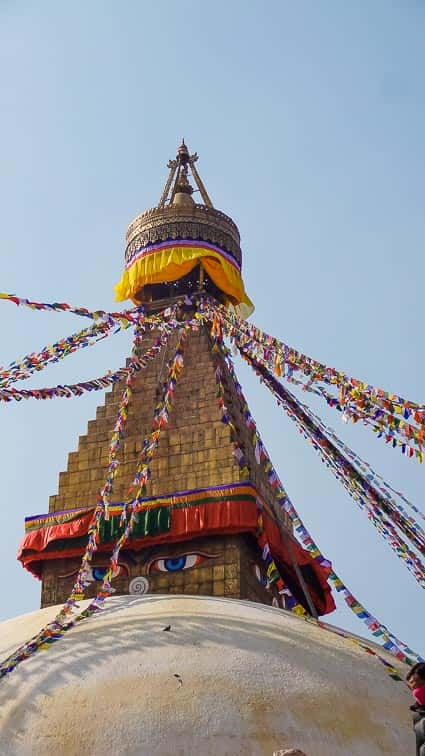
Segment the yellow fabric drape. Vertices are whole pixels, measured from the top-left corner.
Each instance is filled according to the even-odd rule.
[[[120,281],[115,287],[116,301],[122,301],[132,299],[143,286],[168,281],[174,281],[186,275],[202,260],[202,265],[211,279],[218,288],[228,295],[234,305],[242,305],[245,318],[253,311],[254,307],[245,290],[241,276],[237,269],[218,252],[211,249],[195,246],[181,246],[177,244],[172,246],[156,250],[151,253],[136,259],[128,269],[124,271]]]

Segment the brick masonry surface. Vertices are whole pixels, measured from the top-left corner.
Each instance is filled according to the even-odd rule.
[[[225,389],[225,401],[247,460],[250,478],[261,495],[271,506],[275,506],[273,492],[262,466],[256,463],[251,435],[246,426],[233,382],[221,358],[213,355],[209,334],[204,327],[198,332],[190,332],[186,341],[183,371],[178,381],[168,427],[162,433],[159,446],[151,465],[151,479],[148,484],[146,495],[153,496],[185,490],[233,483],[242,480],[241,471],[233,454],[234,448],[229,427],[221,421],[215,372],[218,363],[222,367]],[[94,507],[99,489],[104,484],[110,438],[124,385],[116,384],[97,411],[95,420],[89,420],[87,433],[80,437],[77,450],[69,454],[67,471],[60,473],[58,494],[50,497],[49,512],[79,507]],[[174,354],[177,335],[173,335],[166,349],[137,376],[125,432],[112,500],[123,501],[134,474],[142,441],[151,428],[154,407],[158,398],[158,387],[166,378],[168,361]],[[225,566],[218,556],[176,574],[164,573],[149,576],[150,586],[161,586],[155,592],[191,592],[268,601],[269,593],[264,591],[264,599],[259,598],[257,586],[249,580],[253,573],[248,563],[237,575],[218,578]],[[42,606],[61,601],[72,586],[72,579],[58,577],[71,573],[77,562],[72,560],[45,561],[42,580]],[[249,562],[258,556],[245,538],[232,545],[239,555],[233,566],[245,558]],[[128,592],[129,578],[117,577],[115,585],[117,592]],[[150,346],[153,336],[149,334],[143,342],[142,352]],[[221,542],[223,548],[223,539],[207,539],[209,548]],[[173,544],[169,553],[174,554],[183,544]],[[129,577],[137,577],[132,565]]]
[[[112,585],[116,593],[140,595],[146,593],[223,596],[227,598],[240,598],[271,605],[275,593],[265,587],[266,580],[260,552],[253,538],[243,535],[232,536],[210,537],[153,547],[137,553],[128,549],[123,552],[119,564],[122,574],[113,580]],[[71,591],[81,560],[75,558],[56,560],[44,563],[42,587],[42,606],[64,602]],[[94,567],[107,567],[108,557],[97,556],[93,563]],[[93,581],[87,591],[87,597],[93,597],[99,584]],[[179,560],[186,565],[175,571],[165,571],[167,564],[177,566]]]

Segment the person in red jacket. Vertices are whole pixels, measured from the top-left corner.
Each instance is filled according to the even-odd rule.
[[[416,752],[417,756],[425,756],[425,662],[420,662],[411,667],[406,677],[407,683],[412,692],[416,702],[410,707],[413,713],[413,726],[416,738]]]

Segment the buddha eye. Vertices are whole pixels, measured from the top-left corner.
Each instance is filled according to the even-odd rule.
[[[92,569],[93,580],[99,581],[103,580],[107,572],[108,572],[109,566],[104,566],[100,567],[95,565]],[[112,579],[115,579],[117,577],[128,574],[128,572],[124,566],[118,565],[114,570],[112,575]]]
[[[201,553],[190,553],[172,557],[165,557],[152,560],[149,564],[147,570],[148,574],[156,572],[175,572],[192,568],[198,566],[204,561],[210,558],[213,558],[217,555],[212,555]]]
[[[109,569],[109,565],[95,565],[93,566],[89,565],[86,569],[86,580],[89,582],[102,581]],[[129,576],[129,571],[128,566],[122,563],[116,566],[113,571],[112,580],[119,576]],[[63,579],[75,576],[78,572],[78,570],[73,570],[72,572],[62,575],[58,576]]]
[[[174,572],[190,568],[198,565],[203,558],[201,555],[195,554],[187,554],[172,558],[158,559],[153,562],[151,566],[151,569],[163,572]]]
[[[107,567],[93,567],[92,570],[92,575],[94,580],[98,581],[103,580],[104,577],[107,571]]]

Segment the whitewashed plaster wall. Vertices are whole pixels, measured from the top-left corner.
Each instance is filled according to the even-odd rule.
[[[139,598],[122,596],[111,598],[104,612],[79,624],[54,645],[21,664],[12,674],[0,681],[0,752],[2,756],[171,756],[222,756],[226,755],[271,756],[278,750],[298,746],[309,756],[407,756],[415,751],[409,711],[410,696],[404,684],[391,681],[380,662],[351,643],[281,610],[247,602],[206,597],[150,596]],[[52,607],[0,623],[0,658],[31,637],[56,614],[57,608]]]

